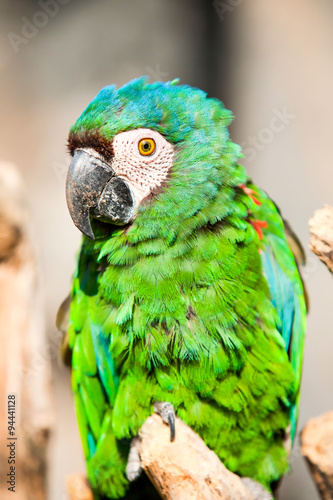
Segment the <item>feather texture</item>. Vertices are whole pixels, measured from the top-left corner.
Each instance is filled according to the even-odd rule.
[[[173,404],[178,415],[199,434],[230,470],[257,480],[267,487],[282,476],[288,468],[288,456],[284,445],[285,433],[291,421],[294,434],[297,414],[305,324],[305,305],[303,288],[294,257],[288,245],[283,222],[276,207],[266,195],[250,182],[243,168],[237,162],[241,150],[229,140],[227,130],[231,115],[218,100],[208,99],[202,91],[169,83],[149,83],[144,78],[129,83],[117,91],[113,86],[103,89],[71,129],[71,140],[97,131],[109,142],[120,131],[143,127],[157,130],[176,147],[175,159],[166,187],[140,205],[136,219],[129,227],[103,227],[100,240],[92,241],[84,237],[73,282],[68,345],[73,349],[72,376],[78,420],[91,483],[95,491],[109,498],[124,498],[128,486],[125,470],[130,440],[152,412],[154,401],[168,401]],[[264,221],[260,234],[256,229],[255,220]]]

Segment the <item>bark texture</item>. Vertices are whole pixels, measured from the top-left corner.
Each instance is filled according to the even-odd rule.
[[[216,454],[207,447],[203,441],[194,431],[178,418],[176,418],[176,437],[174,441],[170,442],[170,429],[157,414],[153,414],[146,421],[139,432],[138,449],[140,455],[142,468],[154,485],[161,498],[167,500],[272,500],[272,496],[259,484],[248,478],[242,479],[228,470],[220,461]],[[73,475],[67,479],[67,490],[70,500],[93,500],[93,496],[86,478],[81,475]]]
[[[302,442],[302,453],[309,465],[310,469],[319,491],[323,500],[333,500],[333,410],[320,416],[312,419],[308,422],[302,434],[301,440]]]
[[[331,272],[333,272],[333,207],[327,206],[327,204],[324,208],[316,211],[313,217],[309,222],[311,238],[310,239],[310,248],[326,265]]]
[[[139,450],[143,468],[162,498],[168,500],[211,500],[215,499],[232,500],[257,500],[270,498],[269,494],[259,485],[251,481],[249,486],[256,488],[259,496],[254,497],[239,477],[228,470],[220,461],[215,453],[207,448],[204,442],[194,431],[178,418],[176,418],[176,438],[174,442],[170,442],[170,430],[158,415],[154,414],[148,418],[139,432],[140,442]]]
[[[301,439],[302,446],[301,450],[309,465],[314,480],[321,496],[323,500],[333,500],[333,410],[320,416],[312,419],[308,422],[302,434]],[[309,222],[310,230],[310,248],[326,265],[331,272],[333,272],[333,207],[327,206],[316,211],[313,217]]]
[[[13,166],[9,164],[0,163],[0,345],[0,429],[0,450],[1,472],[4,477],[10,472],[8,438],[16,438],[15,443],[14,469],[16,482],[15,489],[15,500],[46,500],[46,458],[48,438],[53,419],[51,400],[49,360],[40,353],[45,353],[45,337],[42,305],[33,243],[31,238],[21,179]],[[10,435],[8,429],[8,395],[15,395],[15,412],[14,435]],[[7,490],[11,485],[6,479],[0,483],[0,498],[10,498],[13,492]]]
[[[71,475],[67,477],[67,491],[69,496],[69,500],[94,500],[93,494],[86,478],[84,475],[77,474]]]

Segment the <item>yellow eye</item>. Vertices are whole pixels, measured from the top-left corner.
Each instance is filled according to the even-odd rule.
[[[156,145],[155,141],[152,139],[150,138],[140,139],[138,146],[139,151],[141,155],[146,156],[150,155],[155,151]]]

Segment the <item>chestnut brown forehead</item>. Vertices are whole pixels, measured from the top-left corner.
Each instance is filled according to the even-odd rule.
[[[113,154],[112,141],[108,139],[97,131],[92,131],[86,130],[82,132],[70,132],[68,137],[67,146],[69,153],[73,156],[75,150],[79,148],[91,148],[95,150],[108,161],[112,158]]]

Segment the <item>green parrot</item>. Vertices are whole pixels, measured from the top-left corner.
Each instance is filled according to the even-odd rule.
[[[203,91],[175,81],[150,83],[145,76],[118,88],[109,85],[101,90],[70,129],[68,145],[72,158],[66,181],[67,204],[74,223],[83,234],[71,291],[67,344],[71,353],[72,381],[77,418],[90,482],[96,498],[127,498],[139,492],[143,498],[154,498],[145,475],[130,485],[130,475],[126,470],[131,441],[150,414],[157,410],[170,425],[171,439],[176,439],[173,412],[202,437],[207,446],[215,452],[227,468],[243,477],[252,478],[271,491],[288,468],[288,456],[295,433],[300,386],[306,315],[306,298],[298,267],[303,254],[297,239],[283,220],[277,207],[263,191],[253,184],[238,161],[242,150],[229,139],[227,127],[233,116],[217,99],[208,98]]]

